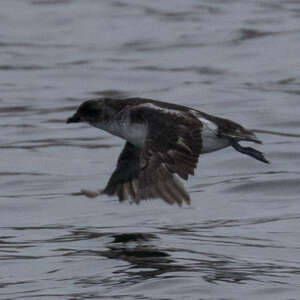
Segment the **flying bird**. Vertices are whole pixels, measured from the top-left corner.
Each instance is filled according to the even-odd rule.
[[[252,131],[230,120],[214,116],[189,107],[148,99],[139,98],[117,99],[104,98],[85,101],[79,107],[76,113],[67,119],[67,123],[85,122],[93,126],[126,140],[125,145],[118,159],[117,165],[106,186],[101,193],[118,197],[119,201],[130,199],[137,203],[144,199],[159,198],[170,204],[182,205],[183,202],[190,203],[190,197],[179,178],[187,180],[189,175],[193,175],[197,166],[199,155],[222,149],[231,146],[237,151],[250,156],[264,163],[268,163],[263,153],[250,147],[244,147],[238,143],[244,141],[261,144],[261,142]]]

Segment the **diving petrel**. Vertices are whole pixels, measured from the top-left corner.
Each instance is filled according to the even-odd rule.
[[[194,175],[198,160],[200,154],[212,152],[229,146],[262,162],[268,163],[263,154],[253,148],[240,146],[239,141],[247,141],[257,143],[261,143],[252,131],[232,121],[205,113],[198,110],[180,105],[153,100],[140,98],[116,99],[105,98],[89,100],[81,104],[75,114],[67,120],[67,123],[86,122],[93,126],[102,129],[127,141],[118,159],[117,167],[111,176],[108,183],[102,193],[111,196],[116,195],[120,201],[130,198],[137,203],[144,199],[159,198],[170,204],[176,203],[180,205],[184,202],[190,203],[190,198],[179,178],[187,180],[189,175]]]

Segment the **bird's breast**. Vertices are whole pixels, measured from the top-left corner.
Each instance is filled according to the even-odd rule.
[[[124,124],[121,131],[122,131],[122,137],[126,140],[137,146],[143,146],[146,139],[147,133],[147,128],[145,124],[142,124],[132,123],[130,124]]]
[[[218,134],[218,126],[213,122],[204,118],[198,117],[199,121],[201,121],[202,125],[202,153],[207,153],[219,150],[223,148],[227,147],[231,145],[231,143],[229,139],[225,137],[220,137]]]
[[[229,139],[225,137],[221,137],[217,135],[216,134],[216,133],[212,131],[204,125],[202,129],[202,153],[207,153],[219,150],[223,148],[225,148],[231,145],[231,143]]]
[[[133,123],[128,122],[123,120],[124,121],[105,123],[107,124],[95,124],[94,126],[101,129],[106,131],[114,135],[124,139],[133,144],[140,147],[143,146],[146,138],[147,132],[147,128],[145,124]]]

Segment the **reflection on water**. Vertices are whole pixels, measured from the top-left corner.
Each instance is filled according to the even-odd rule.
[[[295,1],[176,1],[170,6],[170,2],[108,1],[55,1],[49,0],[29,1],[3,0],[1,4],[0,63],[0,127],[1,131],[0,208],[0,299],[152,299],[298,299],[300,266],[299,207],[299,161],[300,157],[299,122],[299,3]],[[257,132],[265,144],[257,147],[273,162],[267,167],[230,149],[200,156],[198,172],[186,185],[192,196],[192,205],[181,208],[167,206],[159,200],[145,202],[138,206],[102,196],[87,198],[80,191],[95,191],[103,188],[116,164],[123,142],[97,129],[83,125],[65,126],[66,118],[85,100],[95,97],[132,97],[146,97],[188,105],[207,112],[235,120],[250,128],[272,132],[284,132],[292,135],[274,135]]]
[[[230,220],[217,220],[199,224],[187,224],[183,227],[161,227],[157,233],[128,232],[117,234],[105,231],[101,228],[62,226],[64,225],[36,227],[19,227],[1,228],[9,234],[1,237],[2,252],[0,259],[15,264],[37,261],[48,261],[50,270],[41,276],[45,279],[50,280],[56,276],[63,281],[64,274],[62,266],[77,263],[85,266],[91,271],[90,275],[86,274],[86,269],[76,271],[68,280],[72,280],[76,286],[97,291],[96,297],[101,290],[101,286],[108,287],[116,285],[123,288],[136,286],[148,280],[183,277],[201,282],[247,284],[251,282],[272,283],[290,287],[289,274],[299,274],[299,267],[289,264],[279,258],[275,261],[258,261],[238,255],[234,255],[230,251],[220,252],[216,251],[220,246],[244,250],[251,248],[257,251],[265,251],[265,249],[281,251],[287,248],[271,239],[258,238],[246,236],[229,236],[220,234],[216,235],[209,234],[213,229],[229,227],[243,227],[290,220],[300,220],[300,215],[292,215],[279,218],[274,218]],[[3,283],[2,288],[21,284],[30,286],[35,284],[36,279]],[[99,269],[96,273],[90,262],[98,266],[104,259],[109,261],[103,264],[104,269]],[[186,247],[192,242],[198,244],[197,248]],[[207,245],[214,245],[214,251],[208,251]],[[167,237],[172,239],[170,243],[163,242]],[[42,254],[43,245],[46,245],[47,251]],[[111,267],[107,269],[108,262],[111,261]],[[54,296],[55,294],[50,293],[46,296]],[[27,240],[29,236],[33,240]]]

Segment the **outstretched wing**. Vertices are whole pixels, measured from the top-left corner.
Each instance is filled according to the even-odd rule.
[[[141,150],[135,146],[128,142],[127,142],[124,147],[118,159],[117,167],[111,176],[105,188],[102,193],[110,196],[117,195],[121,202],[129,197],[135,199],[137,195],[137,179],[139,175],[139,169],[140,154]]]
[[[190,203],[190,198],[178,177],[187,180],[189,175],[193,175],[197,164],[202,145],[201,132],[202,123],[192,115],[186,112],[158,110],[143,104],[143,107],[137,108],[131,112],[131,122],[146,122],[148,125],[148,133],[143,148],[141,149],[127,142],[119,158],[116,170],[113,173],[103,193],[110,195],[118,195],[120,202],[131,197],[137,204],[141,200],[153,198],[160,198],[171,205],[176,202],[179,206],[184,202]]]

